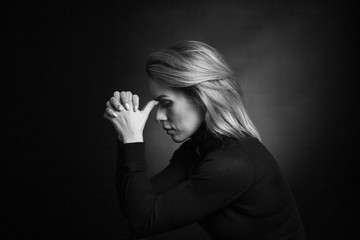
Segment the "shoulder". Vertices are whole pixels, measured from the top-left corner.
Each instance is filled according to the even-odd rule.
[[[255,178],[259,175],[263,174],[265,168],[269,167],[274,164],[274,160],[272,156],[262,144],[260,141],[254,138],[249,137],[241,140],[231,138],[225,139],[221,147],[213,150],[204,156],[202,162],[205,163],[216,171],[221,171],[232,172],[236,174],[244,176],[248,178]]]
[[[209,152],[208,154],[204,156],[204,160],[217,160],[213,162],[215,163],[213,164],[223,165],[233,167],[241,165],[246,164],[250,161],[249,155],[247,154],[246,149],[243,143],[237,140],[233,139],[225,139],[221,147]]]
[[[213,189],[217,189],[221,192],[232,192],[243,193],[252,186],[257,180],[257,173],[256,168],[247,154],[243,150],[232,143],[229,147],[227,144],[207,154],[200,162],[194,177],[197,179],[205,180],[209,182],[209,188]]]
[[[235,140],[228,140],[224,142],[223,146],[215,150],[210,152],[204,157],[200,163],[200,167],[206,169],[207,172],[215,175],[222,176],[232,181],[243,181],[250,182],[254,180],[256,176],[257,168],[251,158],[247,153],[242,144]]]
[[[277,162],[272,155],[268,150],[258,139],[254,138],[247,138],[243,140],[238,140],[232,139],[224,141],[224,143],[222,147],[211,152],[205,156],[205,159],[211,161],[214,168],[222,169],[227,168],[231,170],[249,178],[253,178],[258,179],[279,173],[280,169]]]
[[[254,164],[258,158],[263,158],[272,157],[270,152],[266,148],[257,138],[248,137],[243,139],[239,140],[232,138],[228,138],[224,140],[222,146],[209,152],[205,157],[210,158],[222,159],[229,163],[235,161],[235,162],[250,163]]]

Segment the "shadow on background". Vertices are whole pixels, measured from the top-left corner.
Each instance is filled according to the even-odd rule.
[[[183,1],[175,4],[163,3],[130,4],[88,1],[51,2],[41,3],[29,1],[25,4],[14,4],[3,7],[4,37],[9,44],[5,52],[6,63],[3,67],[2,96],[5,100],[4,151],[3,169],[5,197],[7,239],[125,239],[128,234],[126,223],[119,211],[114,185],[116,146],[114,128],[102,117],[106,102],[115,90],[130,90],[139,95],[143,104],[150,99],[144,66],[148,55],[179,40],[186,39],[203,41],[218,49],[241,78],[248,109],[266,145],[278,161],[295,195],[309,239],[355,239],[358,233],[356,221],[359,217],[359,199],[355,197],[358,150],[355,140],[358,120],[355,114],[356,89],[353,85],[358,73],[355,36],[355,7],[344,3],[288,1],[280,4],[275,1],[206,1],[198,3]],[[155,121],[153,112],[144,131],[151,176],[165,167],[178,145],[172,142]],[[150,239],[209,239],[203,230],[194,224],[185,228],[155,236]]]

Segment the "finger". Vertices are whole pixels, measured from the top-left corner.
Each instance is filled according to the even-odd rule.
[[[114,112],[119,111],[121,112],[123,110],[123,106],[120,105],[120,110],[115,108],[114,109],[114,105],[113,107],[109,101],[106,103],[106,107],[107,107],[113,110]]]
[[[152,100],[148,102],[144,108],[143,111],[145,113],[148,115],[149,115],[151,111],[154,107],[154,106],[158,105],[159,102],[155,100]]]
[[[110,103],[112,107],[113,108],[119,111],[122,111],[123,109],[121,105],[118,100],[119,99],[114,98],[116,97],[111,97],[110,99]]]
[[[114,97],[118,100],[120,100],[120,92],[119,91],[115,91],[113,94]]]
[[[131,109],[130,108],[129,101],[130,103],[130,101],[128,93],[124,91],[123,90],[120,94],[120,104],[121,104],[126,107],[124,108],[127,110]]]
[[[133,108],[135,112],[138,110],[139,104],[139,96],[135,94],[134,94],[132,98]]]
[[[108,108],[105,109],[107,110],[105,110],[108,115],[113,117],[117,117],[118,116],[112,109]]]
[[[110,115],[105,111],[103,115],[104,117],[105,118],[109,120],[112,120],[114,118],[112,116],[108,116]]]
[[[129,107],[128,111],[129,110],[133,108],[133,101],[132,103],[133,94],[129,91],[127,91],[128,99]]]

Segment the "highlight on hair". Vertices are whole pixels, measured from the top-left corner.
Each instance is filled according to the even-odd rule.
[[[245,110],[243,96],[238,77],[230,68],[218,51],[212,47],[202,42],[182,40],[169,47],[154,53],[150,54],[146,64],[146,71],[150,78],[158,83],[183,92],[201,107],[205,110],[205,120],[206,126],[212,134],[218,137],[232,137],[238,139],[243,139],[246,133],[260,140],[261,140],[259,133]]]

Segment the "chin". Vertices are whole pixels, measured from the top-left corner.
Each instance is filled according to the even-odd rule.
[[[189,139],[187,137],[183,137],[174,135],[175,136],[171,136],[171,137],[174,142],[179,143],[183,142],[187,139]]]

